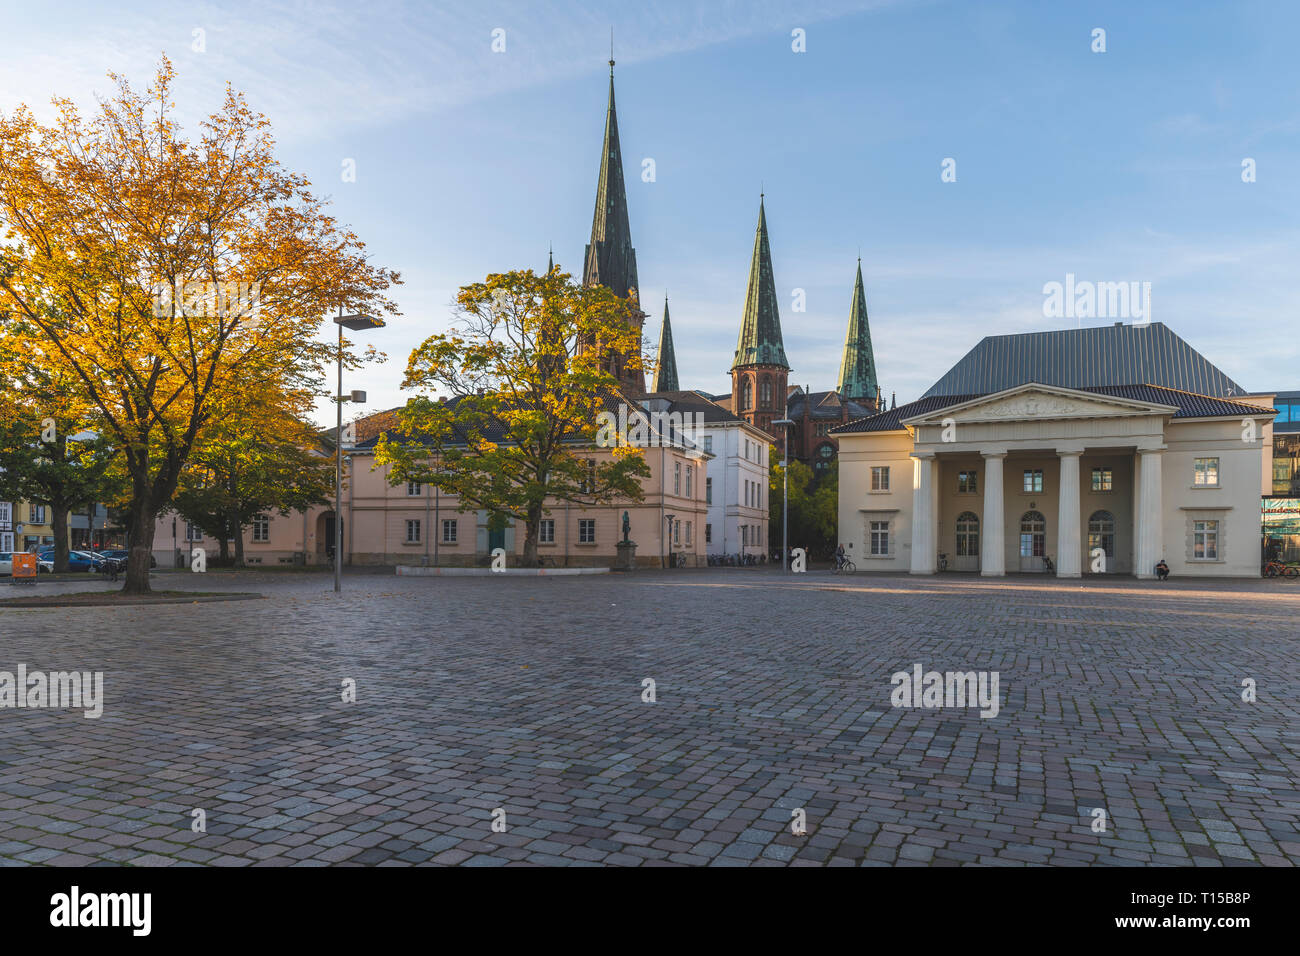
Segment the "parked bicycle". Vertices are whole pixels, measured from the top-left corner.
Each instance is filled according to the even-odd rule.
[[[1043,559],[1046,573],[1050,575],[1055,575],[1056,569],[1051,557],[1045,555]]]
[[[948,563],[947,553],[939,552],[937,566],[939,572],[947,571]]]
[[[1262,569],[1262,576],[1267,578],[1280,577],[1290,580],[1294,580],[1300,577],[1300,568],[1293,565],[1288,565],[1276,560],[1269,560],[1264,565]]]

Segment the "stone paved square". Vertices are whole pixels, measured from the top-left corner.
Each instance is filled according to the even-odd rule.
[[[103,670],[104,715],[87,720],[79,710],[0,709],[0,860],[7,865],[267,866],[362,865],[1135,865],[1216,866],[1293,865],[1300,859],[1299,586],[1276,581],[1060,581],[1044,578],[782,575],[775,570],[716,569],[564,578],[399,578],[388,573],[347,574],[341,599],[323,574],[168,575],[164,588],[260,590],[265,601],[128,608],[0,610],[1,670]],[[926,670],[999,672],[1000,714],[983,720],[977,710],[892,707],[890,675],[919,663]],[[356,703],[342,702],[342,681],[356,680]],[[194,809],[206,813],[206,834],[190,829]],[[1241,700],[1246,678],[1258,683],[1255,703]],[[1093,832],[1094,809],[1106,811],[1107,832]],[[644,679],[655,681],[655,703],[642,702]],[[803,836],[790,830],[796,810],[807,816]],[[505,833],[492,829],[496,809],[505,810]],[[84,585],[40,585],[43,595]]]

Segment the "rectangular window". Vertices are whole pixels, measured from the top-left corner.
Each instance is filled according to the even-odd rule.
[[[870,554],[875,555],[889,555],[889,521],[870,521]]]
[[[888,491],[890,480],[890,470],[889,466],[873,466],[871,469],[871,491]]]
[[[974,493],[978,491],[977,472],[972,470],[963,470],[958,472],[958,493]]]
[[[185,540],[190,542],[203,541],[203,535],[201,530],[191,522],[186,522]]]
[[[1113,476],[1111,468],[1092,468],[1091,488],[1093,492],[1108,492],[1113,490]]]
[[[705,534],[706,544],[711,543],[712,539],[711,528],[711,523],[706,523]]]
[[[706,504],[712,504],[712,485],[713,479],[710,477],[706,479]]]
[[[269,516],[264,514],[254,516],[252,523],[252,540],[255,542],[269,542]]]
[[[457,536],[457,519],[444,519],[442,522],[442,543],[456,543],[458,539]]]
[[[673,520],[673,538],[674,544],[679,546],[681,543],[682,520]]]
[[[1194,485],[1201,487],[1217,487],[1219,483],[1219,458],[1199,458],[1194,461]]]
[[[706,435],[703,439],[703,450],[707,453],[712,453],[713,449],[713,437]]]
[[[1199,560],[1218,560],[1218,520],[1195,520],[1193,524],[1193,558]]]
[[[412,482],[408,481],[406,485],[406,490],[407,496],[420,496],[422,493],[422,484],[418,482]]]
[[[554,519],[541,519],[539,526],[539,543],[553,544],[555,540],[555,523]]]
[[[747,547],[749,543],[749,526],[745,525],[741,525],[742,539],[742,547]]]
[[[681,462],[674,462],[674,494],[679,496],[681,492]]]
[[[595,543],[595,519],[579,519],[579,543],[590,544]]]
[[[1041,493],[1043,490],[1043,473],[1042,469],[1025,469],[1023,475],[1023,491],[1027,493]]]
[[[690,547],[692,543],[692,535],[693,521],[686,521],[686,546]]]
[[[584,494],[589,494],[594,492],[596,485],[596,463],[594,459],[585,459],[585,469],[582,477],[579,482],[579,493]]]
[[[408,519],[406,522],[406,543],[418,543],[421,539],[420,535],[421,531],[420,520],[416,519]]]
[[[693,499],[693,466],[687,465],[685,470],[686,478],[686,497],[689,499]]]

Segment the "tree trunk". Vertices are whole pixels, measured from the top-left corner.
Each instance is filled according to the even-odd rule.
[[[538,567],[538,542],[540,523],[542,516],[542,504],[529,504],[525,525],[526,533],[522,563],[524,567]]]
[[[239,519],[237,510],[231,513],[230,524],[233,534],[235,549],[234,563],[236,567],[241,568],[245,566],[245,562],[244,545],[242,537],[242,525]]]
[[[68,569],[70,551],[68,526],[69,522],[69,513],[67,509],[52,505],[52,521],[54,541],[54,572],[65,573]]]
[[[129,556],[123,593],[132,594],[147,594],[152,592],[149,574],[153,541],[155,532],[156,517],[150,501],[133,500],[128,520]]]
[[[223,567],[230,565],[230,559],[227,524],[221,524],[222,531],[218,535],[218,564]]]

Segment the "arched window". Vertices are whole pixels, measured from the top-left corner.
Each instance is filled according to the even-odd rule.
[[[1035,510],[1023,514],[1020,523],[1020,557],[1025,558],[1040,558],[1045,556],[1045,519],[1043,515]]]
[[[1089,553],[1098,548],[1102,549],[1106,557],[1114,558],[1114,544],[1115,522],[1113,514],[1107,511],[1097,511],[1090,516],[1088,524],[1088,549]]]
[[[751,379],[745,379],[742,391],[742,409],[749,410],[753,408],[753,384]]]
[[[956,556],[961,557],[977,557],[979,553],[979,519],[977,515],[968,511],[960,514],[957,519],[956,526]]]
[[[762,408],[770,408],[772,405],[772,384],[770,378],[764,377],[761,383],[760,390],[760,400]]]

